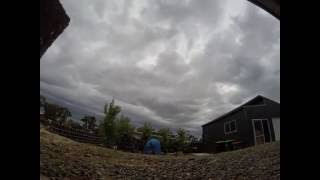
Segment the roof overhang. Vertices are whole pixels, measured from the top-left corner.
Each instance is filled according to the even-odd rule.
[[[277,102],[263,96],[259,95],[257,95],[257,96],[250,100],[238,107],[227,113],[226,113],[219,117],[202,125],[202,127],[204,127],[210,124],[217,122],[227,116],[234,113],[239,111],[241,110],[251,103],[257,100],[262,98],[263,99],[267,99],[276,103],[281,104]]]
[[[275,17],[279,20],[280,20],[280,0],[247,0],[250,2],[263,9]]]
[[[46,51],[58,37],[64,30],[69,24],[70,20],[69,16],[66,13],[63,7],[59,1],[60,0],[40,0],[40,59]]]

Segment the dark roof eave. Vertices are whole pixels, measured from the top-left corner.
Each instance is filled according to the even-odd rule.
[[[228,115],[238,111],[242,109],[245,106],[258,98],[262,98],[270,100],[270,99],[263,97],[265,96],[258,95],[255,97],[243,104],[231,111],[227,113],[226,113],[223,115],[201,126],[203,127],[215,122],[219,121],[219,120]]]
[[[254,4],[267,12],[279,20],[280,20],[280,0],[247,0],[250,2]]]
[[[228,115],[229,115],[238,111],[242,110],[243,109],[243,105],[239,107],[227,113],[226,113],[219,117],[201,126],[203,127],[216,122],[222,119]]]

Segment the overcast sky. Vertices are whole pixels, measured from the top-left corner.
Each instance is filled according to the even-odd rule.
[[[40,62],[40,93],[44,95],[52,102],[68,107],[77,119],[85,114],[95,115],[101,117],[103,110],[104,103],[110,102],[113,96],[116,103],[122,107],[123,113],[131,118],[134,124],[138,126],[147,121],[157,128],[168,127],[174,130],[181,127],[197,136],[201,135],[201,125],[232,109],[259,94],[280,102],[280,23],[277,19],[245,0],[103,0],[63,0],[62,4],[72,20],[67,28],[48,50]]]

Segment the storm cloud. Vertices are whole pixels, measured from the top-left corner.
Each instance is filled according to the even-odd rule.
[[[280,102],[280,22],[275,18],[254,5],[246,1],[206,0],[199,1],[195,0],[132,0],[128,1],[120,0],[66,0],[61,2],[71,19],[70,25],[48,50],[40,62],[40,93],[46,96],[49,100],[67,107],[71,110],[76,119],[86,114],[91,114],[101,118],[104,104],[114,98],[116,103],[122,107],[123,113],[131,118],[134,124],[138,126],[147,121],[151,123],[157,128],[168,127],[174,130],[181,127],[186,129],[196,136],[201,135],[201,125],[232,109],[259,94]]]

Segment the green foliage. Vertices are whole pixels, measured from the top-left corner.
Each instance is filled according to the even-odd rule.
[[[142,140],[144,143],[149,139],[152,134],[152,133],[154,130],[154,129],[151,125],[150,123],[146,122],[145,122],[143,126],[137,129],[137,131],[142,133]]]
[[[158,131],[158,132],[161,137],[160,142],[161,142],[161,146],[164,152],[168,152],[169,147],[171,142],[170,135],[171,137],[172,133],[169,128],[163,128]]]
[[[125,116],[121,115],[117,121],[117,133],[119,137],[124,136],[132,136],[134,132],[135,128],[130,122],[130,118]]]
[[[98,127],[100,135],[102,135],[105,139],[106,144],[108,145],[112,145],[117,144],[119,147],[126,148],[129,146],[134,146],[132,137],[134,133],[135,129],[135,127],[131,124],[130,119],[130,118],[123,115],[122,114],[119,118],[118,116],[121,111],[121,107],[114,104],[114,100],[112,100],[110,104],[106,104],[104,108],[105,117],[102,123]]]
[[[178,143],[182,145],[183,144],[184,144],[187,139],[187,133],[184,129],[180,128],[177,130],[177,139]]]
[[[46,118],[54,120],[56,119],[56,115],[59,108],[57,105],[53,104],[47,103],[45,107],[45,114]]]
[[[79,120],[83,122],[83,128],[90,130],[95,131],[97,126],[96,122],[96,118],[93,116],[85,116],[81,119]]]
[[[100,123],[98,125],[98,134],[106,140],[105,130],[104,121],[100,121]]]
[[[189,143],[188,139],[189,135],[188,135],[187,131],[183,130],[185,129],[179,128],[177,131],[177,137],[176,141],[177,145],[177,149],[180,151],[184,151],[187,146],[188,146],[188,141]]]
[[[124,150],[133,150],[133,147],[138,146],[133,138],[133,136],[135,129],[135,127],[129,122],[131,121],[130,118],[123,115],[122,115],[118,118],[117,119],[116,124],[116,128],[117,144],[119,147],[120,148]]]
[[[136,147],[141,145],[141,143],[145,144],[148,139],[153,135],[154,129],[149,122],[145,122],[142,127],[138,128],[137,131],[141,133],[141,141],[137,140],[133,137],[135,131],[135,127],[131,123],[130,118],[123,115],[118,116],[121,111],[121,107],[116,105],[113,98],[110,104],[106,103],[104,107],[104,112],[105,116],[102,122],[97,126],[97,119],[93,116],[84,116],[81,120],[83,123],[82,127],[80,124],[70,119],[67,121],[68,117],[72,116],[71,112],[67,108],[61,107],[55,104],[51,104],[46,102],[46,98],[40,95],[40,108],[43,107],[44,109],[46,118],[57,121],[61,125],[65,125],[69,127],[77,128],[85,128],[91,130],[95,132],[99,131],[99,132],[104,138],[107,145],[111,145],[116,144],[120,147],[127,149],[131,147]],[[160,140],[163,152],[174,151],[192,151],[193,145],[199,142],[196,138],[183,129],[179,128],[176,133],[176,138],[172,138],[172,133],[169,128],[163,128],[158,131],[158,135],[161,137]]]
[[[58,121],[60,125],[65,125],[67,121],[68,118],[72,116],[71,111],[70,113],[69,109],[62,107],[61,106],[58,110],[57,115],[57,121]]]
[[[114,100],[113,98],[109,106],[107,102],[104,108],[104,111],[105,117],[101,126],[102,126],[102,134],[105,138],[107,144],[115,144],[117,140],[117,119],[116,119],[118,114],[121,112],[121,107],[116,105],[114,105]]]
[[[47,119],[50,119],[56,121],[61,125],[65,125],[68,118],[72,116],[71,112],[66,108],[65,107],[61,107],[55,104],[46,103],[45,106],[45,115]]]

